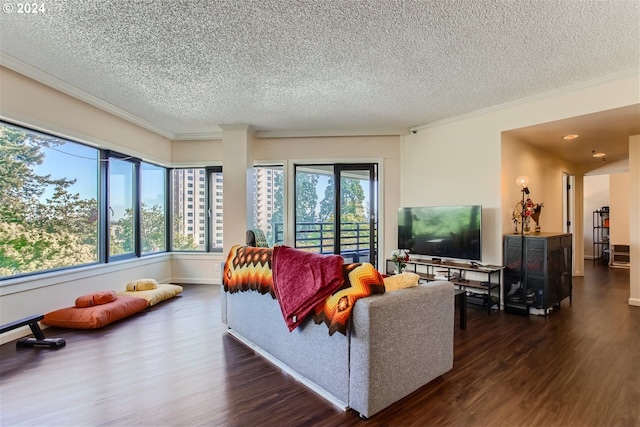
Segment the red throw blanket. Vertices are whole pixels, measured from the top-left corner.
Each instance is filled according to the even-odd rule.
[[[273,250],[271,263],[272,267],[273,282],[275,293],[286,323],[290,331],[294,330],[314,308],[317,304],[321,302],[342,286],[344,280],[342,271],[343,259],[340,255],[322,255],[303,251],[286,246],[276,246]]]

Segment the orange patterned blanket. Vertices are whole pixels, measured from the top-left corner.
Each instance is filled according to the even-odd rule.
[[[369,263],[346,264],[342,266],[344,280],[343,285],[325,300],[316,305],[312,312],[315,323],[325,323],[329,329],[329,334],[332,335],[337,331],[345,335],[352,309],[357,299],[371,295],[384,293],[384,287],[383,278],[375,268]],[[275,300],[276,296],[274,288],[271,264],[273,251],[269,248],[261,248],[236,245],[230,251],[224,266],[223,285],[226,292],[232,293],[251,290],[257,291],[262,294],[269,293]]]
[[[355,303],[359,299],[374,294],[381,294],[385,292],[383,279],[379,272],[369,263],[354,263],[344,265],[343,270],[345,281],[343,286],[337,291],[327,298],[325,302],[317,305],[314,312],[314,321],[318,324],[324,322],[328,326],[330,335],[332,335],[337,331],[345,335],[351,312]]]
[[[272,249],[268,248],[236,245],[231,248],[224,266],[223,277],[223,285],[226,292],[233,293],[241,291],[254,290],[262,294],[269,293],[275,299],[275,294],[271,267]]]

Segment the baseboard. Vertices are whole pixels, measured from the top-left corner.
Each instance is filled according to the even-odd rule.
[[[313,391],[335,406],[338,410],[346,411],[349,409],[348,404],[338,399],[333,395],[318,385],[291,368],[246,338],[231,329],[227,329],[227,333],[247,346],[274,365],[276,366]]]
[[[191,277],[174,277],[167,281],[163,283],[184,284],[210,285],[212,284],[219,285],[222,283],[220,278],[213,279],[215,278],[204,278],[206,279],[199,278],[199,279]]]
[[[629,305],[634,306],[640,306],[640,298],[629,298]]]

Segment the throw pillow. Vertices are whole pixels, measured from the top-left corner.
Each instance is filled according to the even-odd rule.
[[[419,277],[420,278],[418,274],[410,272],[403,272],[403,273],[392,275],[383,279],[384,280],[385,290],[386,292],[418,286]]]
[[[156,279],[144,278],[146,279],[141,279],[130,281],[126,286],[126,291],[139,291],[156,289],[158,286]]]
[[[116,291],[101,291],[88,294],[80,296],[75,301],[75,307],[80,308],[88,307],[105,304],[115,301],[117,298]]]

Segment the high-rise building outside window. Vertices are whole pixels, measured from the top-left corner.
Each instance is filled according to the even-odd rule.
[[[249,212],[248,211],[249,222],[253,228],[261,229],[264,233],[270,246],[283,242],[283,223],[284,201],[283,189],[284,175],[284,169],[282,165],[270,165],[266,166],[257,166],[253,167],[252,181],[248,184],[252,186],[252,203],[248,206]],[[266,211],[273,211],[273,215],[267,215]]]

